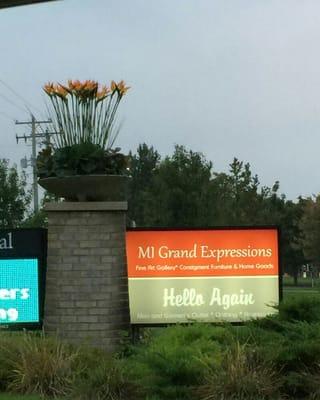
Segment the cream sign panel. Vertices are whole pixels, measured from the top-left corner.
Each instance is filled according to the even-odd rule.
[[[279,298],[278,231],[273,228],[263,229],[248,229],[184,230],[132,230],[127,232],[127,252],[131,324],[151,324],[195,321],[213,322],[224,321],[237,322],[265,316],[277,311],[271,306],[278,305]]]

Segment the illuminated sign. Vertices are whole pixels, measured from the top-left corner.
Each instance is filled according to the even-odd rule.
[[[278,231],[274,228],[255,228],[247,229],[236,228],[232,229],[186,230],[128,230],[127,235],[127,255],[129,286],[130,316],[132,324],[153,324],[195,321],[214,322],[222,321],[239,322],[268,315],[277,312],[271,306],[279,303],[279,272]]]
[[[0,323],[4,323],[39,322],[40,318],[39,311],[39,287],[38,264],[38,259],[10,259],[8,260],[0,260],[0,305]]]
[[[17,329],[26,328],[40,328],[42,323],[44,298],[44,288],[46,257],[46,231],[43,229],[18,229],[14,230],[0,231],[0,328],[4,329],[7,328]]]

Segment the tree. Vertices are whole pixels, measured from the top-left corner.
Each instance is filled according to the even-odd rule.
[[[304,256],[301,244],[301,239],[303,235],[300,225],[300,221],[302,214],[302,205],[300,201],[296,203],[286,200],[286,196],[278,194],[279,184],[277,180],[271,188],[264,186],[260,187],[260,183],[257,175],[253,175],[250,168],[250,164],[245,164],[236,159],[234,159],[231,165],[229,174],[217,174],[213,183],[220,192],[221,204],[220,208],[216,211],[217,219],[220,224],[229,225],[251,225],[255,226],[272,225],[277,225],[280,229],[281,241],[281,255],[284,271],[291,274],[297,283],[298,273],[301,265],[305,262]]]
[[[152,147],[148,147],[146,143],[138,145],[137,154],[134,155],[130,152],[130,169],[131,177],[129,187],[129,207],[128,214],[129,218],[140,226],[145,226],[148,222],[148,217],[147,219],[148,209],[147,204],[150,198],[149,193],[150,188],[153,183],[155,170],[159,166],[160,156],[158,152]]]
[[[301,266],[306,263],[306,259],[303,248],[304,233],[301,225],[301,221],[304,211],[304,201],[300,198],[297,204],[291,201],[286,201],[285,208],[280,221],[282,241],[282,256],[284,267],[284,272],[288,273],[294,277],[295,286],[298,284],[298,276]]]
[[[172,156],[168,156],[155,166],[150,180],[145,188],[143,210],[143,218],[136,221],[140,225],[178,227],[189,226],[196,226],[207,225],[208,192],[212,166],[211,162],[207,161],[201,153],[186,150],[184,146],[176,146]]]
[[[260,201],[258,192],[259,182],[258,177],[252,175],[249,162],[245,164],[235,157],[230,165],[229,173],[215,173],[211,183],[211,189],[212,205],[212,223],[215,225],[249,225],[255,223]]]
[[[303,213],[300,226],[303,231],[304,235],[302,240],[304,252],[306,259],[310,262],[316,264],[320,264],[320,194],[314,198],[310,198],[303,200]]]
[[[131,173],[132,177],[130,186],[129,207],[129,217],[135,221],[138,226],[196,226],[207,224],[208,193],[212,164],[206,160],[201,153],[186,150],[184,146],[176,146],[172,156],[168,156],[161,161],[159,153],[152,148],[144,144],[139,146],[136,155],[131,155]]]
[[[40,208],[37,212],[32,211],[30,214],[29,212],[27,216],[24,220],[20,225],[23,228],[47,228],[48,223],[47,214],[45,210],[45,204],[48,202],[58,202],[62,200],[58,197],[46,191],[45,191],[44,195],[41,201]]]
[[[290,273],[297,279],[299,268],[305,261],[301,243],[301,239],[303,235],[300,225],[300,221],[303,211],[302,202],[296,203],[286,200],[286,196],[278,194],[279,182],[276,181],[272,187],[261,186],[257,175],[253,174],[249,163],[245,163],[235,158],[231,161],[229,173],[216,173],[212,171],[212,163],[205,158],[202,154],[188,150],[182,146],[176,146],[172,156],[168,156],[161,161],[158,153],[152,148],[140,144],[137,155],[132,156],[132,174],[130,204],[130,214],[139,226],[195,227],[208,226],[249,226],[276,225],[280,227],[281,233],[281,253],[285,271]]]
[[[0,159],[0,228],[14,228],[19,226],[23,220],[30,204],[31,198],[31,194],[26,189],[26,179],[24,174],[19,175],[16,166],[10,167],[8,160]]]

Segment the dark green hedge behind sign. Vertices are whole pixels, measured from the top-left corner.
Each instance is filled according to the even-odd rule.
[[[0,329],[41,328],[43,316],[45,275],[47,246],[47,232],[43,229],[16,229],[12,230],[0,230]]]

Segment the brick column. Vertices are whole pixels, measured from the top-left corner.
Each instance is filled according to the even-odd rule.
[[[73,343],[88,343],[112,351],[116,349],[122,335],[118,332],[129,329],[129,320],[128,291],[125,249],[126,212],[127,208],[127,202],[65,202],[63,203],[50,203],[45,206],[48,214],[48,262],[46,286],[44,329],[49,334],[57,334],[61,337]]]

